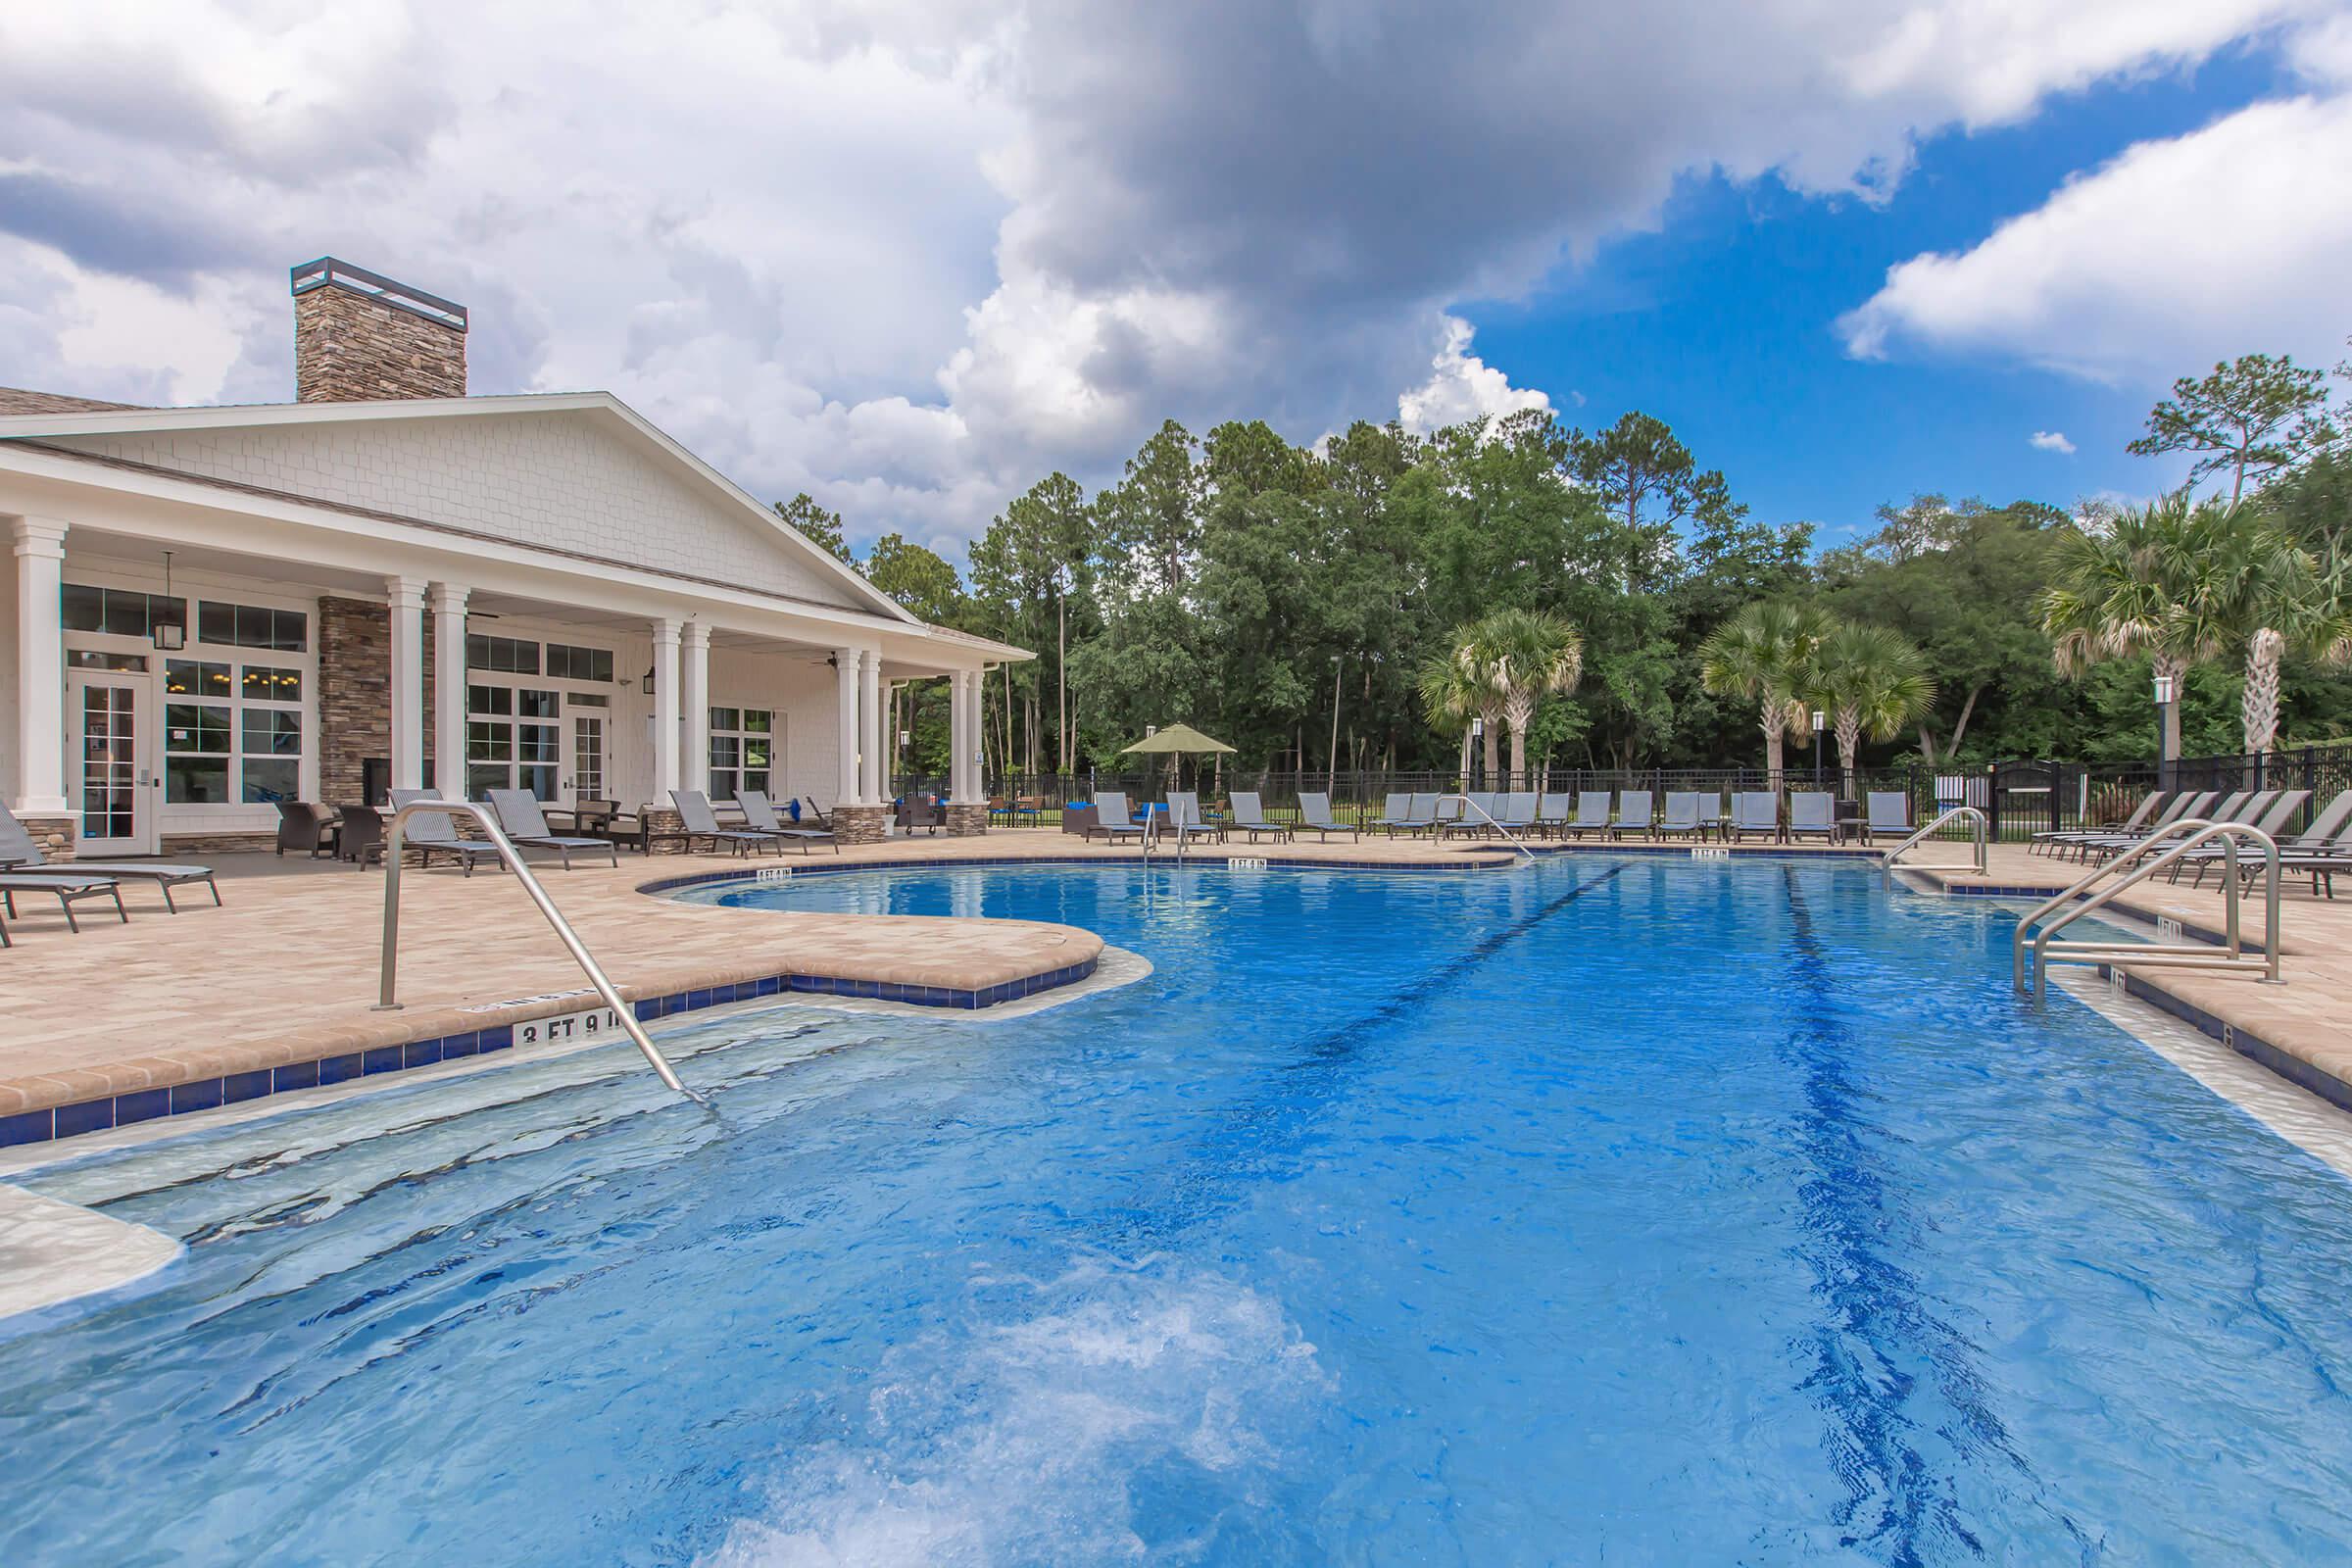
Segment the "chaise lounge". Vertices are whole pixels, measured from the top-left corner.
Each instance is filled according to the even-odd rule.
[[[6,806],[0,806],[0,870],[12,876],[62,874],[79,879],[106,878],[151,882],[163,892],[169,912],[177,912],[171,889],[189,883],[201,883],[209,889],[218,907],[222,903],[212,867],[192,863],[90,861],[77,860],[62,865],[49,865],[43,851]]]

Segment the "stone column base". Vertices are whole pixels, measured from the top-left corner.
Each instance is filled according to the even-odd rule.
[[[74,815],[24,816],[19,819],[48,863],[72,860],[75,855],[77,821]]]
[[[838,805],[832,809],[831,818],[836,839],[841,845],[880,844],[886,841],[893,811],[890,806]]]
[[[684,827],[681,814],[672,808],[649,808],[638,813],[648,833],[647,847],[650,854],[684,854],[688,848],[683,835]]]
[[[988,830],[988,807],[980,804],[950,804],[945,807],[946,830],[951,837],[983,836]]]

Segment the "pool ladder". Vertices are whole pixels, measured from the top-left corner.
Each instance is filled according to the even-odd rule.
[[[1984,811],[1973,806],[1962,805],[1945,810],[1929,824],[1913,832],[1900,844],[1881,855],[1880,863],[1884,880],[1890,880],[1893,867],[1902,856],[1957,818],[1971,819],[1973,828],[1974,864],[1916,864],[1911,869],[1933,871],[1973,871],[1979,878],[1988,875],[1988,818]]]
[[[400,890],[404,843],[402,827],[413,813],[435,811],[467,816],[482,830],[503,863],[512,869],[607,1006],[615,1013],[628,1035],[667,1088],[705,1104],[704,1096],[685,1086],[662,1052],[655,1046],[627,1003],[559,910],[487,806],[466,802],[431,800],[413,802],[396,808],[388,816],[384,858],[386,869],[384,916],[381,943],[379,1000],[372,1010],[395,1010],[402,1005],[396,999]]]
[[[1484,808],[1464,794],[1437,795],[1436,804],[1451,801],[1459,802],[1467,811],[1474,811],[1483,818],[1522,856],[1532,864],[1536,858],[1527,845],[1496,819]]]
[[[2022,918],[2013,936],[2013,987],[2022,994],[2027,990],[2027,956],[2030,947],[2034,961],[2033,994],[2038,1002],[2046,995],[2046,967],[2053,963],[2126,963],[2135,967],[2174,967],[2255,974],[2268,983],[2280,984],[2280,856],[2274,838],[2247,824],[2190,818],[2177,822],[2096,867]],[[2104,906],[2115,897],[2217,838],[2225,848],[2225,932],[2222,946],[2193,941],[2135,943],[2052,942],[2063,928]],[[2240,928],[2239,843],[2260,851],[2265,881],[2266,921],[2262,954],[2246,954]],[[2175,837],[2180,841],[2151,858],[2158,845]],[[2037,931],[2034,928],[2053,912],[2072,905]],[[2093,895],[2089,890],[2103,882],[2109,884]]]
[[[1159,825],[1163,812],[1148,808],[1142,840],[1144,859],[1149,862],[1161,832]],[[1176,819],[1171,830],[1175,838],[1175,855],[1179,864],[1184,864],[1188,822]]]

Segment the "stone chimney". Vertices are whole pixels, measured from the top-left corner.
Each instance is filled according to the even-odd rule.
[[[466,343],[467,320],[466,308],[327,256],[290,270],[295,309],[297,396],[301,403],[464,397],[466,391]]]

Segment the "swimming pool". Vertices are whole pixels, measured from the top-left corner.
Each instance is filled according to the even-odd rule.
[[[2343,1261],[2352,1250],[2352,1189],[2079,1004],[2055,993],[2041,1017],[2007,991],[2008,910],[1907,894],[1846,865],[1574,857],[1509,874],[1371,874],[1100,865],[839,874],[694,896],[819,909],[1010,915],[1073,922],[1155,961],[1148,980],[1015,1020],[747,1008],[674,1032],[689,1080],[713,1090],[714,1114],[663,1098],[645,1073],[585,1079],[574,1062],[522,1069],[523,1100],[445,1115],[481,1078],[207,1135],[172,1162],[89,1156],[26,1182],[62,1196],[146,1184],[108,1208],[191,1240],[159,1288],[0,1341],[4,1560],[629,1562],[2311,1562],[2339,1557],[2352,1448]]]

